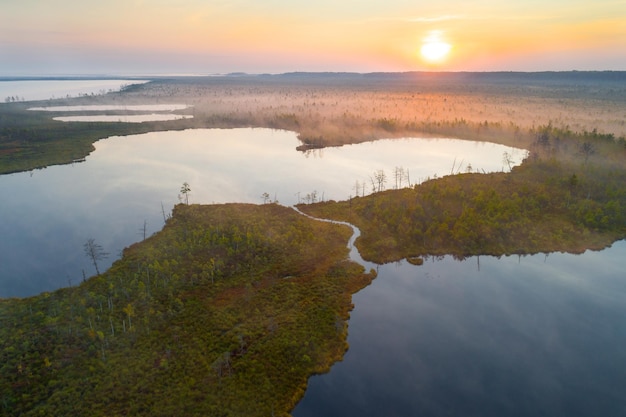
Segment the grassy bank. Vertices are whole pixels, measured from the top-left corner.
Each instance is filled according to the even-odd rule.
[[[36,103],[43,104],[51,104],[47,102],[35,102],[31,103],[8,103],[0,104],[0,174],[4,174],[42,168],[52,165],[66,164],[81,160],[94,150],[93,142],[111,136],[137,134],[153,131],[182,129],[187,126],[176,122],[160,123],[155,122],[138,124],[128,123],[89,123],[68,123],[52,120],[54,113],[29,111],[27,109]],[[74,102],[70,100],[62,100],[70,104]],[[58,100],[53,103],[58,106]]]
[[[234,204],[207,206],[179,205],[163,230],[142,243],[131,246],[108,271],[77,286],[25,299],[0,300],[0,409],[3,415],[108,415],[192,416],[287,415],[302,395],[309,375],[327,370],[346,350],[346,323],[353,293],[373,279],[358,266],[346,261],[349,228],[310,220],[287,208],[272,204],[260,206]],[[294,75],[282,77],[160,80],[119,94],[62,101],[53,104],[150,104],[163,102],[193,104],[194,119],[137,125],[118,123],[66,123],[51,121],[52,114],[28,112],[24,103],[0,104],[0,173],[21,171],[84,158],[98,138],[167,129],[257,126],[299,131],[301,141],[314,147],[426,133],[492,141],[531,149],[531,157],[509,173],[483,174],[468,172],[343,201],[301,206],[302,210],[315,216],[349,221],[362,229],[358,244],[365,259],[381,263],[407,257],[419,264],[419,256],[451,254],[458,256],[566,251],[579,252],[587,248],[601,248],[626,235],[626,152],[623,123],[624,96],[610,84],[599,96],[589,86],[582,96],[564,86],[499,83],[428,82],[411,79],[316,79]]]
[[[296,131],[305,149],[405,136],[441,136],[494,142],[524,148],[534,141],[531,131],[539,126],[551,125],[576,132],[597,131],[617,138],[626,136],[624,113],[626,106],[626,72],[604,73],[490,74],[418,73],[396,74],[294,74],[251,76],[195,77],[160,79],[108,95],[28,103],[0,103],[0,173],[23,171],[54,164],[68,163],[83,158],[93,150],[92,142],[113,135],[124,135],[158,130],[196,128],[262,127]],[[181,113],[194,115],[192,119],[165,122],[136,124],[114,123],[66,123],[51,120],[57,113],[26,111],[30,107],[52,105],[102,104],[123,105],[163,103],[192,105]]]
[[[301,210],[315,216],[347,221],[357,225],[363,232],[357,244],[364,258],[379,263],[419,256],[453,254],[459,257],[485,254],[494,255],[565,251],[578,253],[588,249],[601,249],[626,236],[626,147],[611,137],[591,133],[577,134],[552,128],[537,131],[530,158],[510,172],[489,174],[465,173],[431,180],[405,189],[385,191],[340,202],[328,202],[302,206]]]
[[[122,258],[105,273],[73,287],[26,299],[0,300],[0,414],[11,416],[123,415],[248,416],[287,415],[303,394],[309,375],[327,371],[330,365],[342,357],[346,348],[346,322],[351,305],[351,294],[368,284],[373,277],[363,273],[362,267],[347,261],[346,242],[352,231],[347,227],[310,220],[288,208],[272,204],[260,206],[234,204],[210,206],[178,206],[162,232],[125,250]]]

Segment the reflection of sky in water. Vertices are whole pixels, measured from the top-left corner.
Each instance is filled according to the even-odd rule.
[[[193,116],[189,115],[163,114],[153,113],[152,114],[134,115],[96,115],[74,116],[65,116],[53,117],[53,120],[65,122],[111,122],[134,123],[138,123],[156,121],[168,121],[193,118]]]
[[[354,296],[355,309],[351,314],[349,333],[350,349],[342,362],[335,364],[330,374],[312,378],[304,400],[293,413],[294,417],[320,416],[441,415],[484,416],[563,416],[620,415],[625,405],[622,388],[626,375],[626,283],[623,276],[626,242],[620,241],[608,250],[580,255],[558,254],[500,258],[480,257],[480,271],[476,257],[460,262],[447,257],[440,261],[427,261],[417,268],[406,263],[383,265],[374,283]]]
[[[626,285],[623,276],[626,242],[620,241],[608,250],[580,255],[555,254],[523,257],[475,257],[461,262],[447,257],[415,267],[404,262],[380,266],[377,280],[354,296],[355,307],[349,325],[349,350],[344,361],[336,364],[330,374],[312,378],[305,398],[293,416],[461,415],[465,416],[614,415],[625,406],[621,387],[626,376]],[[526,153],[498,145],[446,140],[390,140],[319,150],[305,155],[294,150],[299,143],[294,133],[263,129],[193,130],[110,138],[95,143],[96,150],[85,162],[0,177],[0,216],[0,296],[26,295],[75,283],[94,272],[81,248],[88,238],[93,238],[113,255],[101,269],[109,266],[122,248],[140,239],[144,220],[148,222],[148,235],[163,227],[162,204],[169,213],[184,181],[191,185],[190,203],[261,202],[264,191],[284,204],[295,204],[299,192],[302,196],[315,190],[327,199],[344,199],[354,193],[354,181],[369,183],[369,176],[381,168],[388,174],[387,188],[393,187],[392,169],[398,165],[410,170],[411,182],[448,174],[453,165],[462,171],[469,162],[475,170],[502,171],[502,155],[506,150],[519,162]]]
[[[152,113],[150,114],[125,114],[107,115],[99,114],[64,116],[58,116],[52,119],[64,122],[112,122],[135,123],[158,121],[168,121],[193,118],[193,115],[180,115],[165,113]],[[74,112],[113,111],[136,112],[153,111],[166,112],[185,109],[191,106],[183,104],[157,104],[155,105],[93,105],[71,106],[58,106],[36,107],[30,108],[27,110],[38,111],[67,112]]]
[[[190,130],[183,132],[159,132],[131,137],[113,138],[95,143],[98,150],[88,162],[116,166],[122,170],[124,176],[136,177],[149,174],[159,184],[176,175],[191,184],[195,202],[229,202],[233,201],[258,202],[263,191],[275,195],[284,204],[293,204],[299,191],[301,195],[315,191],[329,199],[344,199],[354,192],[355,181],[367,182],[366,192],[370,193],[369,176],[379,169],[385,170],[388,178],[387,188],[393,187],[392,171],[396,165],[409,169],[413,182],[431,176],[448,174],[455,161],[458,165],[462,159],[475,161],[471,165],[489,172],[502,170],[502,154],[506,151],[516,154],[519,162],[525,152],[494,144],[479,146],[472,142],[456,140],[385,140],[312,152],[307,156],[294,150],[299,143],[293,133],[263,129],[236,129],[232,130]]]
[[[22,80],[18,81],[0,81],[0,97],[3,101],[8,97],[13,97],[17,96],[19,100],[33,101],[34,100],[44,100],[56,98],[64,98],[68,96],[72,97],[83,95],[99,94],[103,92],[118,91],[121,87],[132,84],[142,84],[148,82],[144,80]]]
[[[316,151],[306,155],[294,150],[299,143],[294,133],[264,129],[215,130],[164,132],[111,138],[95,143],[96,151],[87,157],[86,162],[0,177],[0,193],[5,196],[0,203],[0,214],[4,217],[0,229],[0,296],[32,294],[45,289],[53,289],[82,279],[82,269],[89,275],[95,272],[83,253],[82,246],[87,239],[93,238],[112,254],[107,263],[103,262],[102,269],[114,260],[122,248],[142,238],[139,230],[146,219],[149,234],[161,229],[163,222],[161,203],[168,213],[176,202],[182,182],[188,182],[191,188],[190,201],[194,203],[262,202],[261,195],[266,192],[284,204],[292,204],[315,190],[324,199],[345,199],[354,194],[355,181],[366,182],[376,169],[387,171],[389,189],[393,185],[392,171],[395,166],[408,167],[413,182],[424,177],[449,173],[454,161],[467,160],[475,167],[491,171],[501,171],[503,151],[517,152],[518,161],[524,153],[498,145],[478,145],[473,142],[438,140],[388,140]],[[365,192],[370,192],[369,182]]]
[[[181,104],[152,104],[150,105],[86,105],[64,106],[57,106],[35,107],[30,108],[27,110],[36,111],[66,112],[83,111],[169,111],[182,110],[190,107],[189,105]]]

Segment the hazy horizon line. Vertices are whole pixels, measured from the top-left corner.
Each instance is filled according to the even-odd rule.
[[[0,75],[0,81],[27,80],[97,79],[121,79],[128,78],[132,79],[149,78],[178,77],[216,77],[239,76],[274,76],[304,74],[321,75],[325,74],[330,75],[334,74],[339,75],[343,74],[350,75],[403,74],[548,74],[571,73],[626,73],[626,69],[622,70],[609,69],[583,70],[572,69],[570,70],[536,70],[532,71],[516,70],[422,70],[396,71],[369,71],[365,72],[353,71],[308,71],[264,72],[238,72],[238,71],[223,73],[189,73],[179,72],[173,73],[169,72],[159,73],[84,73],[34,74],[24,75],[10,74]]]

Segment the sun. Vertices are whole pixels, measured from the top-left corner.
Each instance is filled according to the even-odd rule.
[[[420,51],[422,56],[427,60],[431,62],[437,62],[443,60],[448,54],[451,48],[451,45],[447,43],[438,41],[439,42],[429,42],[423,44]]]
[[[427,62],[435,63],[443,61],[447,56],[452,48],[452,45],[444,41],[441,36],[441,32],[437,31],[432,31],[424,40],[420,50],[422,56]]]

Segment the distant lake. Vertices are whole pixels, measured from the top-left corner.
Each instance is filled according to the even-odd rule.
[[[119,91],[122,87],[134,84],[142,84],[148,82],[147,80],[137,80],[133,79],[121,80],[97,80],[93,79],[59,80],[51,80],[46,79],[42,80],[0,81],[0,101],[5,102],[8,97],[17,97],[17,101],[31,101],[75,97],[83,95],[96,95],[103,94],[113,91]]]
[[[114,111],[137,112],[153,111],[168,112],[178,110],[183,110],[188,108],[191,106],[184,104],[152,104],[148,105],[82,105],[60,106],[54,106],[34,107],[27,109],[30,111],[66,112],[91,112]]]
[[[65,106],[56,106],[34,107],[27,109],[30,111],[41,111],[62,113],[83,112],[91,113],[87,115],[69,115],[53,117],[53,120],[68,122],[109,122],[138,123],[156,121],[167,121],[193,118],[193,115],[183,115],[170,113],[173,111],[186,109],[191,106],[182,104],[154,104],[150,105],[87,105]],[[110,111],[119,112],[116,114],[98,114],[102,112],[112,112]],[[149,112],[148,111],[160,113],[142,114],[138,112]]]
[[[295,150],[300,143],[293,132],[264,129],[204,129],[152,133],[101,140],[95,143],[96,150],[84,162],[21,173],[0,176],[0,194],[11,197],[0,200],[0,237],[0,297],[31,295],[80,282],[84,270],[87,277],[95,273],[83,251],[83,244],[91,237],[112,255],[102,264],[101,271],[110,265],[124,247],[142,239],[144,220],[148,236],[163,227],[162,205],[167,214],[178,201],[177,195],[184,181],[191,186],[190,203],[264,202],[263,194],[286,205],[312,200],[347,199],[352,195],[371,192],[370,176],[382,169],[388,178],[386,188],[394,188],[393,169],[401,166],[414,184],[436,175],[447,175],[452,169],[466,171],[469,164],[475,170],[488,172],[504,170],[502,156],[507,151],[519,163],[526,156],[526,151],[488,143],[445,139],[409,139],[385,140],[318,150],[305,154]],[[401,185],[408,185],[406,177]]]
[[[53,120],[65,122],[110,122],[133,123],[139,123],[157,121],[168,121],[193,118],[194,117],[191,115],[165,114],[163,113],[152,113],[148,114],[143,114],[131,115],[127,114],[119,115],[90,115],[68,116],[61,116],[53,117]]]
[[[626,416],[626,398],[624,391],[626,370],[626,241],[619,241],[609,249],[577,255],[556,253],[547,255],[501,257],[482,256],[459,261],[448,256],[435,260],[431,259],[417,267],[404,262],[381,266],[377,277],[371,285],[353,296],[354,309],[349,322],[349,350],[342,361],[335,364],[328,374],[312,377],[304,398],[292,413],[294,417],[462,416],[467,417],[555,417]]]

